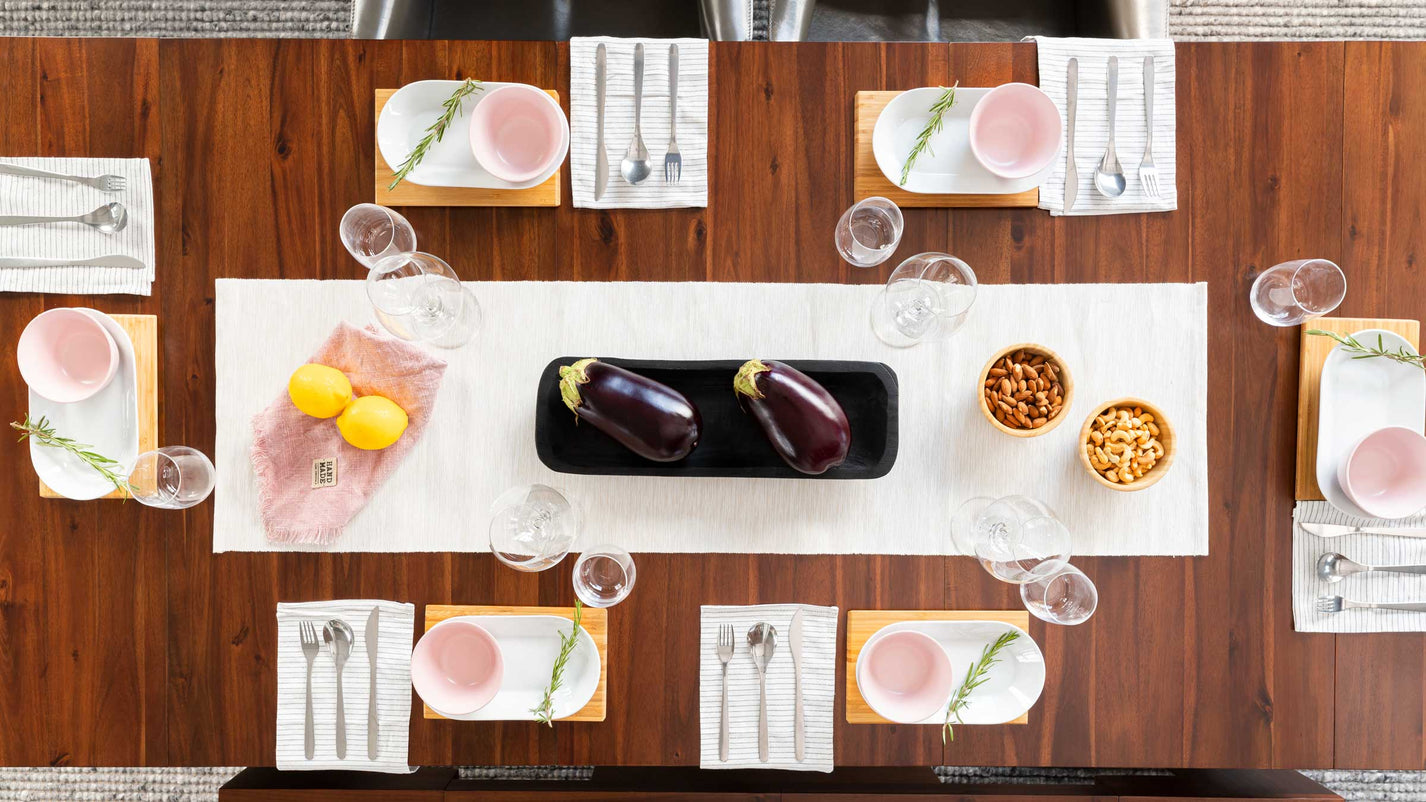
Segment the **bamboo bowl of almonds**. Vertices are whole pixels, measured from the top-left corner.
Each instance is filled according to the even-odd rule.
[[[1159,407],[1137,398],[1119,398],[1098,407],[1083,424],[1080,434],[1080,462],[1099,484],[1116,491],[1131,492],[1146,489],[1160,480],[1168,472],[1176,453],[1176,440],[1173,428]]]
[[[1073,378],[1058,355],[1051,349],[1032,343],[1020,343],[1001,350],[986,363],[980,374],[980,410],[993,427],[1010,436],[1024,438],[1040,436],[1052,431],[1062,422],[1072,403],[1074,394]]]

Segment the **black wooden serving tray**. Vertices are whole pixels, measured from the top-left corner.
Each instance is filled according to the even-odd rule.
[[[821,383],[846,411],[853,437],[846,462],[818,476],[805,475],[788,466],[773,449],[753,416],[743,411],[733,390],[733,377],[745,360],[700,361],[600,359],[681,391],[700,409],[703,427],[700,443],[686,459],[669,464],[643,459],[586,422],[579,422],[562,401],[558,387],[558,369],[585,357],[568,356],[549,362],[538,383],[535,430],[537,452],[544,465],[557,472],[589,475],[849,479],[872,479],[887,475],[895,462],[898,445],[898,379],[890,366],[875,362],[816,360],[781,360]]]

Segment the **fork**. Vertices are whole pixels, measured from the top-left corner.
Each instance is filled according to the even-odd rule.
[[[301,621],[299,627],[302,649],[307,662],[306,681],[306,696],[304,738],[304,753],[307,760],[314,759],[314,721],[312,691],[312,677],[314,662],[320,650],[320,644],[314,625],[307,621]]]
[[[87,185],[105,192],[117,192],[124,191],[128,185],[125,177],[109,174],[93,177],[73,176],[4,163],[0,163],[0,173],[21,176],[59,179]]]
[[[1145,151],[1139,169],[1139,178],[1145,195],[1151,199],[1158,199],[1160,195],[1158,179],[1159,175],[1152,156],[1154,119],[1153,100],[1155,87],[1154,74],[1154,56],[1146,56],[1144,60],[1143,72],[1144,98],[1146,121],[1146,142]]]
[[[1355,601],[1338,596],[1323,596],[1316,599],[1316,608],[1318,612],[1331,613],[1337,613],[1349,609],[1377,609],[1426,612],[1426,603],[1376,603]]]
[[[728,744],[729,732],[728,719],[727,668],[734,652],[734,634],[732,625],[722,625],[719,629],[716,649],[718,657],[722,665],[722,707],[720,729],[720,760],[726,762],[728,758]]]
[[[678,78],[679,53],[677,43],[669,47],[669,78],[670,138],[667,152],[664,163],[665,183],[678,183],[681,179],[681,156],[676,139],[677,90]]]

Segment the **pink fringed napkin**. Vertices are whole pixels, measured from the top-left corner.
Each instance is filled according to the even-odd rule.
[[[292,404],[285,389],[268,408],[253,418],[254,438],[251,455],[258,482],[261,521],[271,542],[328,544],[340,535],[346,523],[361,509],[419,439],[429,419],[446,364],[416,345],[378,334],[374,328],[359,329],[342,322],[309,360],[313,363],[327,365],[346,373],[356,395],[382,395],[392,400],[408,414],[408,427],[397,443],[383,450],[366,451],[349,446],[342,438],[334,419],[317,419],[304,414]],[[335,485],[319,486],[316,461],[335,458]]]

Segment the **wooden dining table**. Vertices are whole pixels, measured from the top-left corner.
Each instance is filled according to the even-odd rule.
[[[1322,257],[1342,264],[1350,285],[1340,315],[1420,318],[1426,310],[1426,180],[1426,45],[1403,43],[1179,43],[1177,47],[1177,211],[1156,214],[1059,218],[1037,209],[906,209],[901,255],[936,249],[958,255],[987,283],[1208,282],[1210,545],[1208,557],[1100,557],[1075,560],[1099,585],[1099,611],[1081,627],[1031,626],[1047,660],[1047,684],[1026,725],[960,727],[948,745],[935,727],[846,724],[840,643],[834,755],[839,766],[989,765],[1115,767],[1426,767],[1426,636],[1301,634],[1293,630],[1290,575],[1299,331],[1262,325],[1250,309],[1247,290],[1259,270],[1294,257]],[[348,206],[373,199],[374,91],[422,79],[471,77],[532,83],[569,97],[568,45],[530,42],[33,39],[0,39],[0,156],[148,157],[156,178],[157,279],[151,297],[6,294],[0,297],[0,339],[13,345],[28,320],[46,308],[78,305],[159,316],[160,443],[214,449],[214,283],[217,278],[353,279],[365,274],[338,240],[338,221]],[[277,602],[374,597],[428,604],[568,605],[574,601],[567,569],[522,575],[485,554],[212,553],[213,504],[166,512],[132,502],[41,500],[25,446],[0,447],[0,763],[15,765],[271,765],[275,755]],[[699,209],[607,211],[573,209],[566,166],[559,208],[405,208],[424,249],[446,258],[464,278],[490,280],[882,282],[886,271],[852,269],[834,250],[832,227],[853,198],[853,102],[857,90],[1038,81],[1034,44],[717,43],[710,46],[710,205]],[[699,762],[699,605],[795,601],[834,606],[855,609],[1017,609],[1018,594],[965,557],[846,555],[638,554],[638,587],[609,614],[608,719],[597,723],[486,723],[425,720],[413,704],[409,758],[412,764],[690,765]],[[27,395],[13,356],[0,360],[0,395],[14,420],[24,415]],[[1148,354],[1129,359],[1128,370],[1178,370]],[[480,534],[488,500],[470,499],[473,538]],[[956,455],[970,472],[999,456]],[[1155,321],[1129,316],[1124,338]],[[1033,477],[1035,465],[999,465]]]

